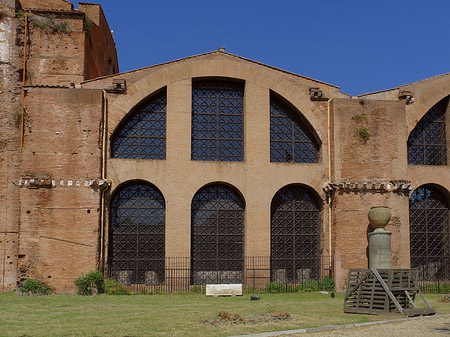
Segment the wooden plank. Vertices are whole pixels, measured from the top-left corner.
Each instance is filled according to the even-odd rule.
[[[417,307],[411,297],[408,291],[405,291],[405,293],[411,305],[414,309],[417,309]]]
[[[406,309],[405,311],[405,315],[410,316],[428,315],[432,315],[436,313],[436,312],[432,307],[431,309],[427,308],[417,308],[413,309]]]
[[[375,268],[370,269],[381,284],[391,300],[395,305],[397,309],[400,313],[404,313],[403,309],[398,302],[395,297],[389,289],[388,287]]]
[[[367,271],[365,275],[351,288],[349,292],[350,294],[356,291],[356,290],[360,285],[364,283],[364,282],[370,275],[370,271]]]
[[[419,295],[425,303],[426,304],[428,309],[434,311],[435,314],[436,312],[432,307],[428,301],[423,295],[419,289],[418,293]]]

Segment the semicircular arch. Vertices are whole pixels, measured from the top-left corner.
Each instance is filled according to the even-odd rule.
[[[209,58],[192,58],[168,65],[162,65],[152,70],[150,74],[146,75],[129,85],[128,92],[133,94],[117,98],[114,103],[114,110],[110,112],[110,127],[114,130],[121,119],[135,106],[148,96],[148,92],[153,92],[162,87],[188,80],[191,84],[193,79],[204,78],[222,78],[239,81],[252,82],[254,85],[272,90],[286,99],[302,113],[309,122],[314,130],[321,130],[321,118],[314,113],[317,104],[310,99],[308,90],[301,90],[309,85],[313,86],[318,84],[309,80],[292,76],[273,69],[267,69],[259,65],[232,58],[228,59],[217,57]]]

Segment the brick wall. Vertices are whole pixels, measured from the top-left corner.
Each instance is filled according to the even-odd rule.
[[[395,182],[407,179],[406,141],[406,110],[404,102],[392,101],[378,101],[347,99],[335,99],[331,102],[333,133],[333,180],[337,183],[350,183],[349,188],[339,189],[334,192],[333,215],[333,242],[335,242],[334,252],[336,260],[336,282],[338,290],[342,290],[345,284],[347,268],[368,268],[368,246],[367,233],[373,230],[370,226],[367,216],[368,210],[374,206],[389,206],[392,211],[392,218],[386,229],[392,232],[393,268],[409,268],[409,232],[408,193],[394,191]]]
[[[81,274],[98,268],[99,239],[100,195],[98,189],[87,186],[89,181],[100,178],[100,163],[101,153],[99,141],[102,106],[102,95],[100,90],[57,89],[43,89],[33,88],[28,91],[26,100],[27,118],[24,149],[22,155],[23,164],[21,177],[23,185],[20,189],[20,227],[19,278],[36,278],[46,280],[60,292],[69,292],[73,290],[73,280]],[[30,187],[32,178],[37,183]],[[43,186],[39,186],[41,180],[45,180]]]
[[[73,9],[73,5],[70,1],[64,0],[20,0],[20,2],[23,8],[36,9],[51,9],[64,10],[69,11]]]
[[[85,33],[83,30],[83,16],[81,15],[66,17],[61,17],[55,22],[67,22],[70,28],[70,33],[58,32],[52,32],[45,28],[41,28],[32,24],[36,17],[29,19],[29,39],[30,43],[27,67],[27,85],[63,85],[68,86],[71,82],[78,83],[84,80]],[[45,13],[40,15],[45,21]]]
[[[12,183],[19,176],[20,162],[20,134],[17,121],[20,121],[21,105],[21,90],[22,70],[22,50],[19,46],[23,46],[23,25],[14,18],[17,3],[13,0],[5,0],[0,3],[0,9],[4,15],[0,20],[0,64],[0,183],[0,291],[16,287],[18,224],[19,197],[17,188]]]
[[[80,11],[74,11],[64,6],[65,2],[56,1],[52,8],[52,2],[43,7],[27,2],[25,7],[34,14],[28,18],[29,30],[27,64],[27,85],[62,85],[67,86],[71,83],[80,83],[85,80],[118,72],[117,53],[112,35],[100,5],[84,3],[80,3]],[[67,31],[56,31],[55,27],[62,24],[66,25]]]
[[[79,10],[85,13],[92,21],[91,29],[85,41],[85,72],[84,76],[86,80],[106,75],[114,74],[119,72],[118,60],[115,45],[112,34],[100,5],[85,3],[79,3]]]

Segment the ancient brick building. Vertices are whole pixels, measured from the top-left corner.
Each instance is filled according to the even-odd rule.
[[[61,292],[73,292],[73,279],[97,267],[126,284],[161,284],[168,281],[168,269],[182,257],[189,262],[188,273],[182,275],[191,284],[250,281],[248,259],[266,259],[268,278],[258,278],[258,282],[298,282],[330,275],[342,291],[348,268],[367,268],[368,209],[379,204],[391,207],[393,216],[387,228],[391,233],[394,268],[427,267],[425,278],[449,277],[450,235],[449,212],[450,170],[448,165],[450,73],[385,91],[351,97],[333,85],[288,72],[228,53],[224,49],[125,73],[119,73],[114,42],[100,6],[81,2],[77,10],[66,0],[1,2],[0,41],[2,75],[0,141],[0,290],[14,289],[25,278],[39,278],[52,284]]]

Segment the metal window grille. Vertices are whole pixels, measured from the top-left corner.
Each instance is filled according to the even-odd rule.
[[[446,280],[450,280],[450,236],[449,207],[446,197],[437,189],[427,185],[415,189],[411,196],[409,204],[410,210],[410,245],[411,267],[419,269],[420,274],[420,278],[427,281]]]
[[[112,138],[111,154],[112,158],[139,159],[165,159],[166,145],[166,92],[164,91],[152,97],[136,109],[117,130]]]
[[[243,161],[243,146],[243,102],[244,88],[242,84],[226,81],[196,81],[193,83],[192,98],[192,149],[191,156],[192,160],[215,161]]]
[[[270,134],[271,162],[284,162],[307,163],[315,163],[319,161],[319,146],[310,132],[297,116],[295,112],[285,104],[271,96],[270,111]]]
[[[271,281],[281,283],[291,283],[301,282],[307,279],[315,279],[319,277],[320,269],[320,206],[310,191],[303,187],[294,185],[290,185],[283,188],[274,196],[271,206]]]
[[[237,192],[229,186],[219,184],[205,187],[194,196],[192,203],[192,250],[191,254],[192,260],[192,284],[242,283],[243,273],[244,246],[243,242],[244,222],[244,202]]]
[[[123,284],[139,284],[154,285],[164,283],[165,233],[165,202],[162,195],[156,188],[144,183],[134,183],[125,186],[116,193],[111,202],[110,225],[111,235],[110,250],[111,273],[113,277]]]
[[[446,97],[430,109],[419,122],[411,133],[408,139],[408,163],[411,165],[447,165],[446,127],[445,116],[449,101],[449,97]]]

